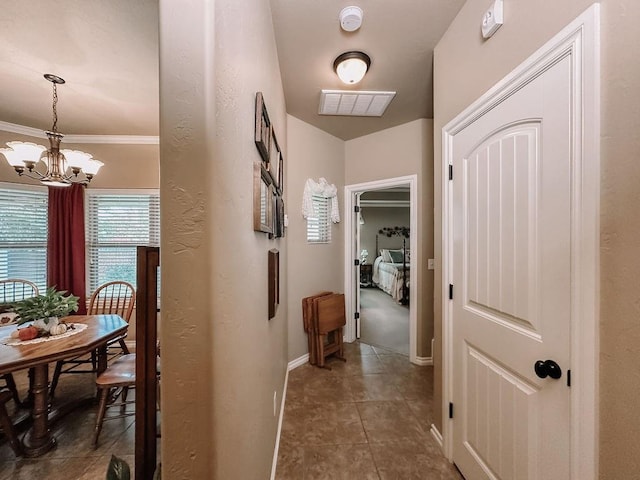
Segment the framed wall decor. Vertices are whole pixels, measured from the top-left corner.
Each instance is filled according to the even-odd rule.
[[[279,158],[278,177],[278,190],[281,195],[285,194],[284,193],[284,177],[283,170],[284,172],[283,163],[283,156],[280,152]]]
[[[268,318],[270,319],[275,316],[279,302],[279,251],[276,249],[271,249],[268,253]]]
[[[284,202],[283,198],[279,195],[275,195],[275,201],[274,222],[275,222],[274,229],[274,235],[277,239],[285,236],[284,215]]]
[[[254,201],[253,214],[253,229],[256,231],[272,234],[274,225],[273,214],[274,204],[273,199],[275,191],[269,174],[262,164],[258,163],[254,163],[254,184],[253,197]]]
[[[281,160],[282,156],[281,150],[279,145],[275,134],[275,130],[272,124],[271,128],[270,147],[270,152],[268,166],[269,172],[273,181],[275,187],[279,192],[281,188],[279,181],[280,179],[280,168],[282,164]]]
[[[271,124],[263,98],[262,92],[256,92],[255,117],[255,143],[264,163],[269,164],[271,132]]]

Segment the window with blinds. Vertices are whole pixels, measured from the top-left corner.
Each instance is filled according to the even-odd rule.
[[[314,214],[315,215],[307,217],[307,243],[329,243],[331,240],[331,230],[330,213],[331,209],[330,198],[313,195],[312,198]]]
[[[9,187],[0,186],[0,279],[22,279],[34,282],[42,293],[46,288],[47,260],[47,239],[48,193],[45,187],[13,186]]]
[[[133,194],[129,193],[124,194],[100,191],[88,191],[88,199],[86,207],[86,225],[88,276],[87,283],[88,294],[104,283],[117,280],[124,280],[136,286],[136,246],[160,246],[160,205],[158,193]]]

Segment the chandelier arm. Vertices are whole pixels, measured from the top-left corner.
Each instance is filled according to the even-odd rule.
[[[30,178],[35,180],[42,181],[46,186],[47,182],[48,176],[42,174],[35,169],[31,171],[24,169],[20,172],[18,172],[18,176]],[[55,180],[58,182],[63,182],[71,184],[76,183],[86,185],[90,182],[94,175],[86,175],[85,174],[86,178],[80,180],[75,178],[75,175],[64,175]]]
[[[41,180],[47,176],[42,174],[35,169],[29,170],[25,168],[20,172],[18,172],[18,175],[36,180]]]

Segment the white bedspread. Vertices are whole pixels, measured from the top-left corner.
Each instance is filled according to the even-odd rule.
[[[402,263],[393,263],[383,262],[381,255],[375,259],[373,266],[373,272],[372,279],[374,284],[391,296],[397,302],[401,302],[403,295],[403,287],[405,279],[403,273],[403,268]],[[406,281],[409,282],[410,278],[409,265],[406,265]]]

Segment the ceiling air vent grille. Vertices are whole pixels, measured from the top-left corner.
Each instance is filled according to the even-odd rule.
[[[395,96],[396,92],[375,91],[352,91],[330,90],[322,90],[320,101],[319,112],[320,115],[362,116],[382,116],[389,104]]]

